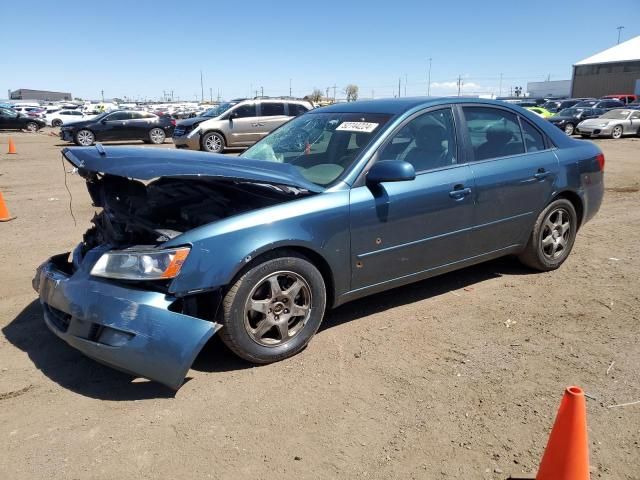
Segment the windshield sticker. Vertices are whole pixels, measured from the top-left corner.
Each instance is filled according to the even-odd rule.
[[[378,123],[364,122],[344,122],[335,129],[338,131],[347,131],[354,132],[371,133],[376,129],[379,124]]]

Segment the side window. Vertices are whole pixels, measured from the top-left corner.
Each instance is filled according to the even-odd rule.
[[[451,108],[446,108],[422,114],[410,121],[393,136],[384,147],[379,157],[380,160],[403,160],[412,164],[417,172],[448,166],[456,163],[456,141],[455,128]]]
[[[236,118],[256,117],[256,104],[244,104],[236,108],[231,114]]]
[[[633,120],[640,119],[640,111],[633,112],[630,118]]]
[[[73,111],[69,113],[72,115],[79,116],[80,116],[84,115],[81,113],[83,112]]]
[[[116,121],[129,120],[131,117],[129,112],[116,112],[111,114],[104,119],[107,121]]]
[[[524,118],[520,117],[521,126],[527,152],[541,151],[546,149],[543,135],[526,120]]]
[[[289,116],[298,116],[303,114],[307,112],[309,110],[303,105],[294,103],[290,103],[288,104],[289,110]]]
[[[475,155],[475,160],[482,160],[526,153],[519,124],[516,115],[505,110],[489,107],[463,107],[469,135]]]
[[[264,102],[261,105],[261,116],[285,116],[285,108],[284,103]]]

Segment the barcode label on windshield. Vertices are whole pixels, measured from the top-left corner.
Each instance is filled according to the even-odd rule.
[[[361,132],[366,133],[372,133],[379,124],[378,123],[364,122],[344,122],[335,129],[341,131]]]

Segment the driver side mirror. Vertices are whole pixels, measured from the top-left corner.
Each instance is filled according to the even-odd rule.
[[[390,182],[409,181],[415,179],[415,170],[413,165],[405,161],[397,160],[383,160],[375,163],[366,175],[366,180],[368,184],[379,184],[385,182]]]

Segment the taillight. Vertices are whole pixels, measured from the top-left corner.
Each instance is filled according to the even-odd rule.
[[[172,126],[176,126],[176,120],[174,119],[169,120],[171,121]]]
[[[605,162],[605,158],[603,154],[601,153],[596,156],[600,169],[600,171],[602,171],[604,170]]]

